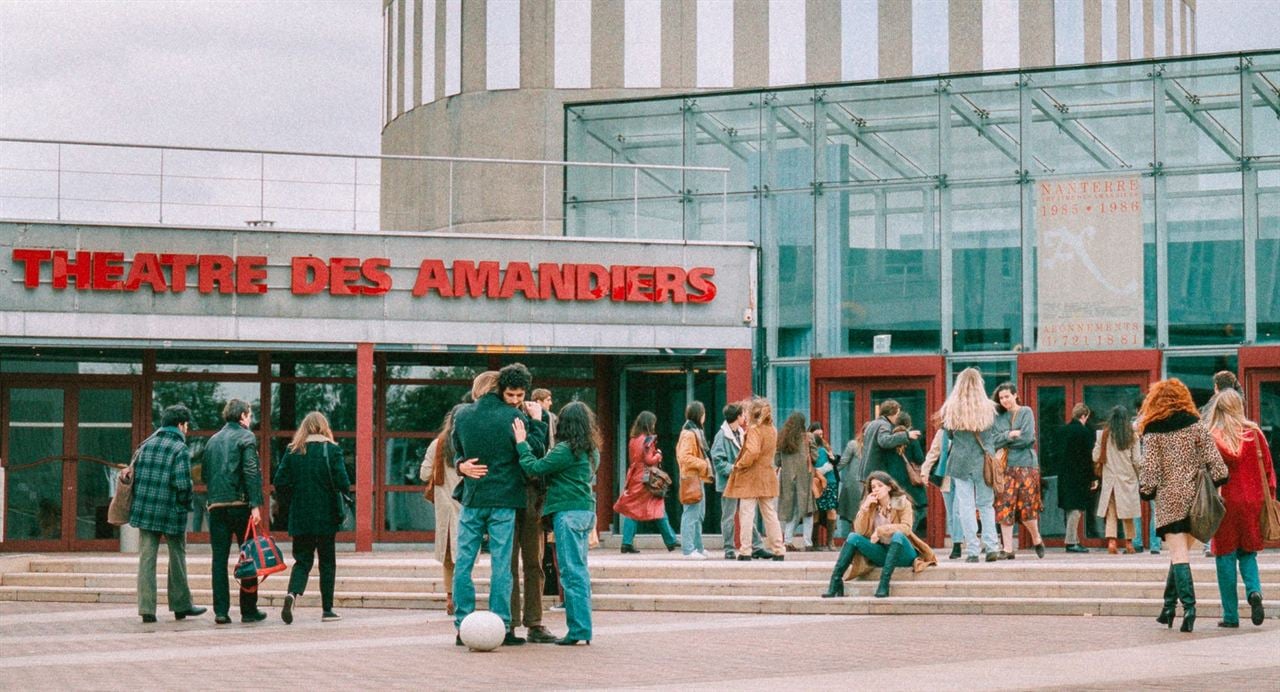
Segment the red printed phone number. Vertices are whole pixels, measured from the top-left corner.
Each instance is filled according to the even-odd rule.
[[[1046,346],[1052,347],[1075,346],[1083,347],[1114,346],[1139,346],[1141,336],[1136,334],[1099,334],[1095,335],[1077,334],[1076,335],[1054,336],[1042,336]]]

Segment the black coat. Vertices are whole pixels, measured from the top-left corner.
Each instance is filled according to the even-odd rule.
[[[1092,470],[1092,451],[1095,440],[1095,433],[1089,428],[1075,419],[1063,429],[1060,439],[1062,450],[1060,461],[1058,492],[1058,504],[1060,509],[1090,511],[1093,503],[1091,485],[1095,479]]]
[[[477,479],[463,477],[461,481],[462,491],[461,503],[466,507],[523,509],[527,506],[526,477],[519,464],[519,455],[512,430],[512,422],[518,418],[523,421],[527,431],[527,441],[535,457],[545,456],[547,449],[547,427],[545,422],[531,420],[515,408],[506,404],[497,393],[491,392],[455,414],[453,441],[457,463],[473,458],[487,466],[485,477]]]
[[[295,536],[323,536],[335,534],[339,527],[341,506],[338,494],[348,492],[350,487],[341,447],[318,436],[312,436],[307,442],[303,453],[289,452],[283,458],[273,480],[281,513],[287,514],[288,534]]]

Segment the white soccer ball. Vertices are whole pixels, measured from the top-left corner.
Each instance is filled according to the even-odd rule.
[[[462,641],[469,649],[479,651],[491,651],[501,646],[506,634],[506,628],[502,619],[490,611],[483,610],[473,612],[465,617],[461,623],[459,630],[459,635]]]

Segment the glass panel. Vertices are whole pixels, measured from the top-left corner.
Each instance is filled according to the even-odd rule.
[[[1201,60],[1190,63],[1169,63],[1164,67],[1162,84],[1164,91],[1165,124],[1163,156],[1164,166],[1190,166],[1212,164],[1236,164],[1241,154],[1240,74],[1238,58],[1212,60]],[[1274,115],[1265,122],[1275,123]]]
[[[152,425],[158,426],[162,410],[170,405],[183,404],[191,410],[193,417],[193,429],[215,432],[223,427],[222,410],[228,400],[236,398],[249,402],[252,408],[254,421],[259,421],[261,416],[260,399],[261,386],[256,382],[170,381],[158,381],[153,382],[152,403]]]
[[[33,348],[7,350],[0,354],[0,372],[91,374],[119,375],[124,374],[139,374],[141,370],[141,354],[135,351],[109,351],[102,349],[47,349]]]
[[[1153,121],[1150,108],[1152,89],[1148,65],[1100,68],[1084,72],[1076,70],[1029,75],[1030,85],[1025,94],[1031,102],[1032,122],[1030,131],[1033,150],[1030,157],[1023,156],[1032,175],[1140,170],[1148,168],[1153,160]]]
[[[1247,150],[1251,156],[1264,156],[1273,158],[1280,155],[1280,128],[1273,126],[1280,113],[1280,95],[1275,90],[1280,83],[1280,55],[1251,56],[1245,60],[1247,66],[1251,68],[1243,71],[1253,127],[1248,132]]]
[[[201,454],[208,439],[217,430],[206,430],[196,435],[188,435],[187,444],[192,460],[191,470],[193,486],[192,511],[189,518],[188,527],[188,532],[209,532],[209,519],[206,506],[207,500],[207,493],[202,474]],[[268,470],[268,480],[273,476],[274,470],[273,462],[279,459],[275,457],[265,460],[260,460],[260,467]]]
[[[435,529],[434,516],[434,505],[426,500],[421,491],[395,491],[384,493],[386,505],[386,514],[383,519],[383,529],[389,531],[431,531]]]
[[[759,243],[760,231],[761,198],[759,193],[732,193],[726,197],[716,194],[693,196],[688,199],[685,208],[686,239],[692,241],[731,241]]]
[[[167,349],[156,351],[156,368],[158,372],[198,372],[221,373],[245,373],[256,374],[258,370],[258,353],[254,351],[174,351]]]
[[[852,391],[835,391],[829,393],[828,402],[828,419],[825,424],[829,442],[836,454],[842,454],[849,441],[854,439],[860,432],[857,422],[856,399],[856,393]]]
[[[830,183],[924,178],[938,174],[938,98],[934,79],[914,82],[831,88],[824,93],[821,114],[825,116],[822,131],[826,137],[825,166],[818,173],[819,179]]]
[[[1238,372],[1238,356],[1234,352],[1229,354],[1185,356],[1166,355],[1165,368],[1167,378],[1179,378],[1189,389],[1197,407],[1205,406],[1214,393],[1212,378],[1215,373],[1222,371]]]
[[[271,385],[272,399],[272,428],[278,430],[293,430],[310,411],[319,411],[327,417],[333,431],[355,431],[356,384],[352,383],[278,383]]]
[[[354,379],[356,375],[356,367],[354,361],[354,353],[342,352],[335,352],[327,356],[309,353],[283,353],[273,356],[272,369],[273,375],[286,378],[296,377],[313,378]]]
[[[665,371],[628,371],[626,375],[626,394],[622,425],[617,436],[619,449],[616,478],[619,495],[625,486],[626,472],[628,461],[626,451],[628,430],[641,411],[653,412],[657,419],[657,445],[663,456],[662,469],[678,479],[678,466],[675,454],[675,447],[684,419],[684,409],[687,402],[687,376],[683,370],[673,368]],[[673,492],[666,497],[667,520],[677,529],[681,511],[678,494]],[[643,534],[658,533],[653,522],[641,522],[639,531]]]
[[[993,361],[989,360],[977,361],[953,360],[949,363],[951,378],[949,382],[949,387],[954,384],[955,377],[967,367],[976,367],[982,374],[984,385],[988,395],[992,395],[996,387],[1001,383],[1015,381],[1016,369],[1016,360],[1012,359]],[[1025,402],[1025,393],[1021,399]]]
[[[1259,409],[1257,420],[1267,438],[1270,447],[1273,451],[1273,462],[1280,470],[1280,455],[1275,452],[1280,441],[1280,387],[1280,381],[1273,380],[1260,383],[1259,390]]]
[[[765,276],[765,281],[776,280],[779,305],[774,307],[778,315],[777,356],[808,356],[813,350],[814,265],[813,224],[813,197],[807,193],[769,196],[765,201],[767,220],[774,225],[774,234],[777,239],[777,273]]]
[[[63,465],[62,460],[64,439],[63,416],[63,389],[48,389],[9,388],[8,458],[4,460],[6,476],[5,540],[45,540],[62,538],[62,507]]]
[[[1057,485],[1059,472],[1061,468],[1062,435],[1065,430],[1067,418],[1066,388],[1062,386],[1036,386],[1036,422],[1039,441],[1037,445],[1042,477],[1045,483],[1042,499],[1045,510],[1040,519],[1040,532],[1047,537],[1062,537],[1065,533],[1065,516],[1058,508]]]
[[[1021,203],[1019,185],[980,188],[956,187],[949,190],[952,197],[952,282],[953,350],[957,352],[1000,350],[1009,349],[1021,341],[1022,296]]]
[[[1256,264],[1257,337],[1259,342],[1271,342],[1280,341],[1280,170],[1267,170],[1258,172],[1259,188],[1257,197],[1258,217],[1258,238],[1255,244]],[[1268,128],[1279,132],[1280,128]]]
[[[681,197],[643,197],[636,203],[628,196],[625,200],[584,202],[570,199],[565,208],[565,232],[567,236],[584,237],[639,238],[677,240],[682,239],[683,206]]]
[[[422,438],[407,439],[401,438],[388,438],[385,443],[385,450],[382,479],[383,483],[388,486],[423,485],[418,474],[427,448],[433,440]]]
[[[568,160],[619,163],[680,165],[684,162],[682,100],[671,99],[662,101],[610,104],[566,110],[566,148]],[[570,203],[585,201],[631,199],[635,193],[642,198],[663,197],[678,197],[684,187],[680,170],[649,170],[636,174],[630,169],[591,168],[574,166],[566,169],[565,200]]]
[[[397,432],[437,432],[443,424],[444,416],[456,405],[462,402],[465,395],[469,394],[471,387],[467,385],[391,385],[386,388],[387,394],[385,426],[388,431]]]
[[[1240,173],[1175,176],[1168,176],[1166,200],[1169,245],[1168,255],[1169,345],[1227,344],[1240,343],[1244,338],[1244,271]]]
[[[107,510],[113,490],[116,469],[106,464],[127,465],[132,454],[133,389],[81,389],[78,396],[77,453],[82,458],[77,465],[76,502],[76,539],[109,539],[118,536],[118,528],[107,522]]]
[[[1083,388],[1084,403],[1089,407],[1092,413],[1088,423],[1091,428],[1100,431],[1107,420],[1112,409],[1117,406],[1123,407],[1129,416],[1135,416],[1140,407],[1144,395],[1141,387],[1137,384],[1112,385],[1086,384]]]
[[[808,418],[810,410],[809,393],[809,368],[807,364],[795,365],[775,365],[777,388],[774,404],[774,423],[780,427],[782,423],[792,412],[799,411]]]
[[[1020,91],[1008,75],[953,79],[951,89],[943,93],[944,107],[949,107],[950,131],[947,180],[985,180],[989,182],[1002,178],[1014,180],[1020,167]]]
[[[772,108],[786,112],[778,116],[789,118],[786,122],[798,122],[811,126],[812,104],[806,99],[801,107],[781,107],[761,93],[751,93],[686,99],[683,134],[689,155],[685,165],[729,168],[727,190],[731,192],[747,192],[755,190],[760,184],[761,157],[764,147],[762,143],[761,100]],[[724,174],[692,171],[687,174],[685,187],[695,194],[714,192],[719,193],[725,190]],[[791,130],[780,130],[779,135],[786,135],[792,145],[805,145]]]
[[[476,376],[488,369],[488,357],[481,356],[452,355],[430,359],[417,358],[412,354],[393,354],[387,356],[386,378],[393,379],[460,380],[469,382]]]
[[[928,415],[927,404],[927,391],[923,389],[893,389],[891,390],[872,390],[870,394],[872,405],[878,413],[880,404],[886,400],[896,400],[901,406],[902,410],[911,416],[913,428],[923,430]]]

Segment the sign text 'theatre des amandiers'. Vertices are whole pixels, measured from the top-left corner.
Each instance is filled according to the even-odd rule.
[[[713,267],[655,266],[543,263],[454,260],[449,266],[441,259],[424,259],[419,266],[412,291],[415,298],[433,293],[445,298],[471,297],[509,300],[518,293],[531,300],[594,301],[606,298],[614,302],[671,303],[708,303],[716,297]],[[12,262],[22,265],[24,287],[34,291],[44,283],[59,291],[73,286],[76,290],[134,292],[147,287],[155,293],[182,293],[192,286],[201,294],[266,294],[268,257],[137,252],[126,262],[124,252],[17,248],[12,251]],[[375,258],[295,256],[290,259],[290,291],[297,296],[326,292],[335,296],[383,295],[393,289],[390,258]]]

